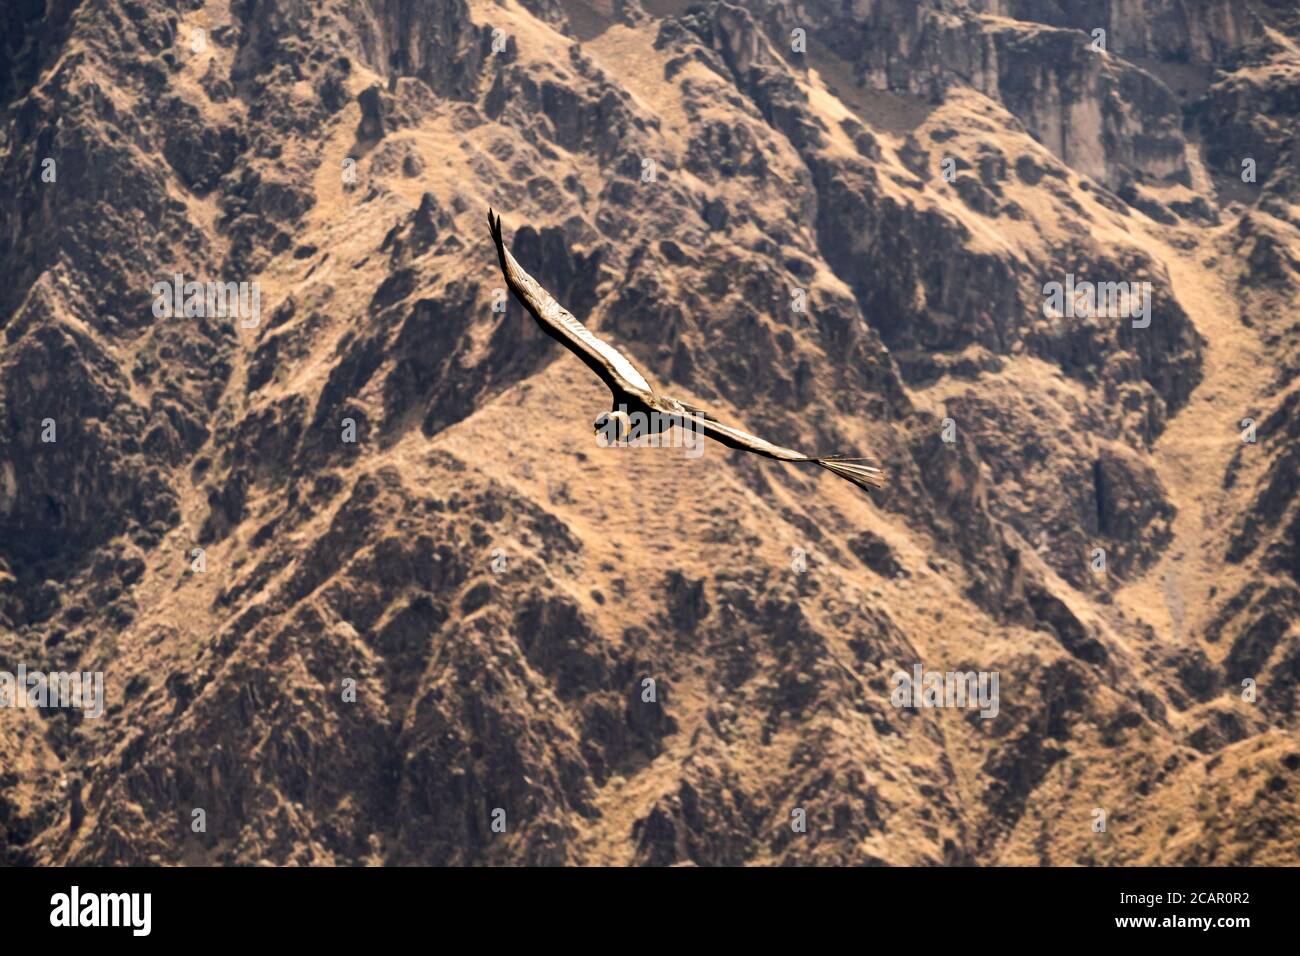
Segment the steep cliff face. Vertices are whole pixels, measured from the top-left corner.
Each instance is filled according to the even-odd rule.
[[[1223,0],[1187,3],[1170,0],[1106,0],[1096,3],[1075,4],[1048,0],[990,0],[975,4],[991,14],[1076,30],[1091,35],[1095,29],[1105,29],[1110,49],[1128,59],[1151,57],[1172,63],[1199,63],[1221,67],[1232,62],[1244,45],[1258,38],[1264,30],[1259,16],[1284,9],[1284,3],[1265,3],[1255,6]]]
[[[14,187],[0,195],[0,333],[0,669],[104,671],[108,711],[0,709],[0,845],[14,863],[643,864],[1295,863],[1300,613],[1297,134],[1300,21],[1284,4],[1232,2],[672,2],[668,0],[368,0],[364,3],[110,2],[10,12],[0,56],[0,167]],[[720,448],[598,448],[590,426],[609,394],[505,295],[483,218],[489,203],[502,212],[514,254],[574,313],[629,354],[663,388],[784,445],[877,454],[891,475],[881,494]],[[998,700],[981,710],[897,706],[895,673],[996,673]],[[158,315],[156,283],[182,280],[256,285],[254,313]]]
[[[1257,18],[1223,4],[1197,11],[1158,40],[1144,31],[1150,26],[1177,19],[1182,10],[1116,10],[1109,4],[1072,5],[1068,15],[1055,3],[1038,12],[1032,4],[914,3],[891,0],[849,6],[823,1],[792,7],[772,0],[764,5],[772,33],[804,30],[810,42],[843,58],[868,91],[909,94],[936,104],[952,86],[968,86],[1003,104],[1035,138],[1069,166],[1116,191],[1136,180],[1187,185],[1190,176],[1177,99],[1166,85],[1139,65],[1150,61],[1205,65],[1214,48],[1221,64],[1258,30]],[[1171,34],[1192,48],[1167,49]],[[1210,42],[1211,24],[1229,31]],[[1133,21],[1143,25],[1138,31],[1127,28]]]

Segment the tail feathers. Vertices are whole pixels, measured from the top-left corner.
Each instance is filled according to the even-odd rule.
[[[840,477],[845,479],[865,490],[882,488],[885,482],[885,474],[881,469],[868,463],[871,459],[863,459],[828,457],[815,458],[818,464]]]

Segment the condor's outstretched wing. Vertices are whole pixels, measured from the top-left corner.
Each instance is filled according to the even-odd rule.
[[[566,310],[521,267],[504,245],[500,217],[489,208],[488,219],[504,277],[509,287],[546,333],[577,355],[616,395],[623,392],[640,392],[653,395],[653,388],[631,361],[614,347],[598,338]]]
[[[884,471],[870,463],[872,459],[808,455],[794,450],[775,445],[763,439],[741,430],[724,424],[708,415],[697,420],[705,435],[727,446],[779,460],[791,462],[814,462],[843,478],[866,490],[883,487],[885,479]],[[703,411],[692,406],[686,406],[689,410],[697,414]]]

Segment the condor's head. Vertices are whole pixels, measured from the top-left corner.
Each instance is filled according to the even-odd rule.
[[[630,417],[625,410],[620,409],[604,412],[598,416],[593,425],[599,447],[609,447],[622,444],[627,440],[631,432],[631,424]]]

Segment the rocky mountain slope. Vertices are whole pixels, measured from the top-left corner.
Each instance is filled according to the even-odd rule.
[[[661,0],[47,0],[6,9],[0,48],[0,540],[0,669],[103,671],[109,707],[98,719],[71,709],[0,709],[0,856],[10,864],[1300,864],[1300,187],[1300,15],[1287,0],[757,0],[692,4]],[[891,482],[870,498],[845,482],[721,448],[597,448],[591,422],[610,402],[604,388],[504,295],[484,215],[500,210],[514,255],[572,311],[628,354],[664,389],[786,446],[876,454]],[[893,673],[926,670],[999,674],[998,713],[895,707]],[[158,316],[155,284],[184,280],[256,284],[257,314]],[[1116,300],[1122,316],[1052,309],[1045,288],[1068,278],[1147,289]]]

